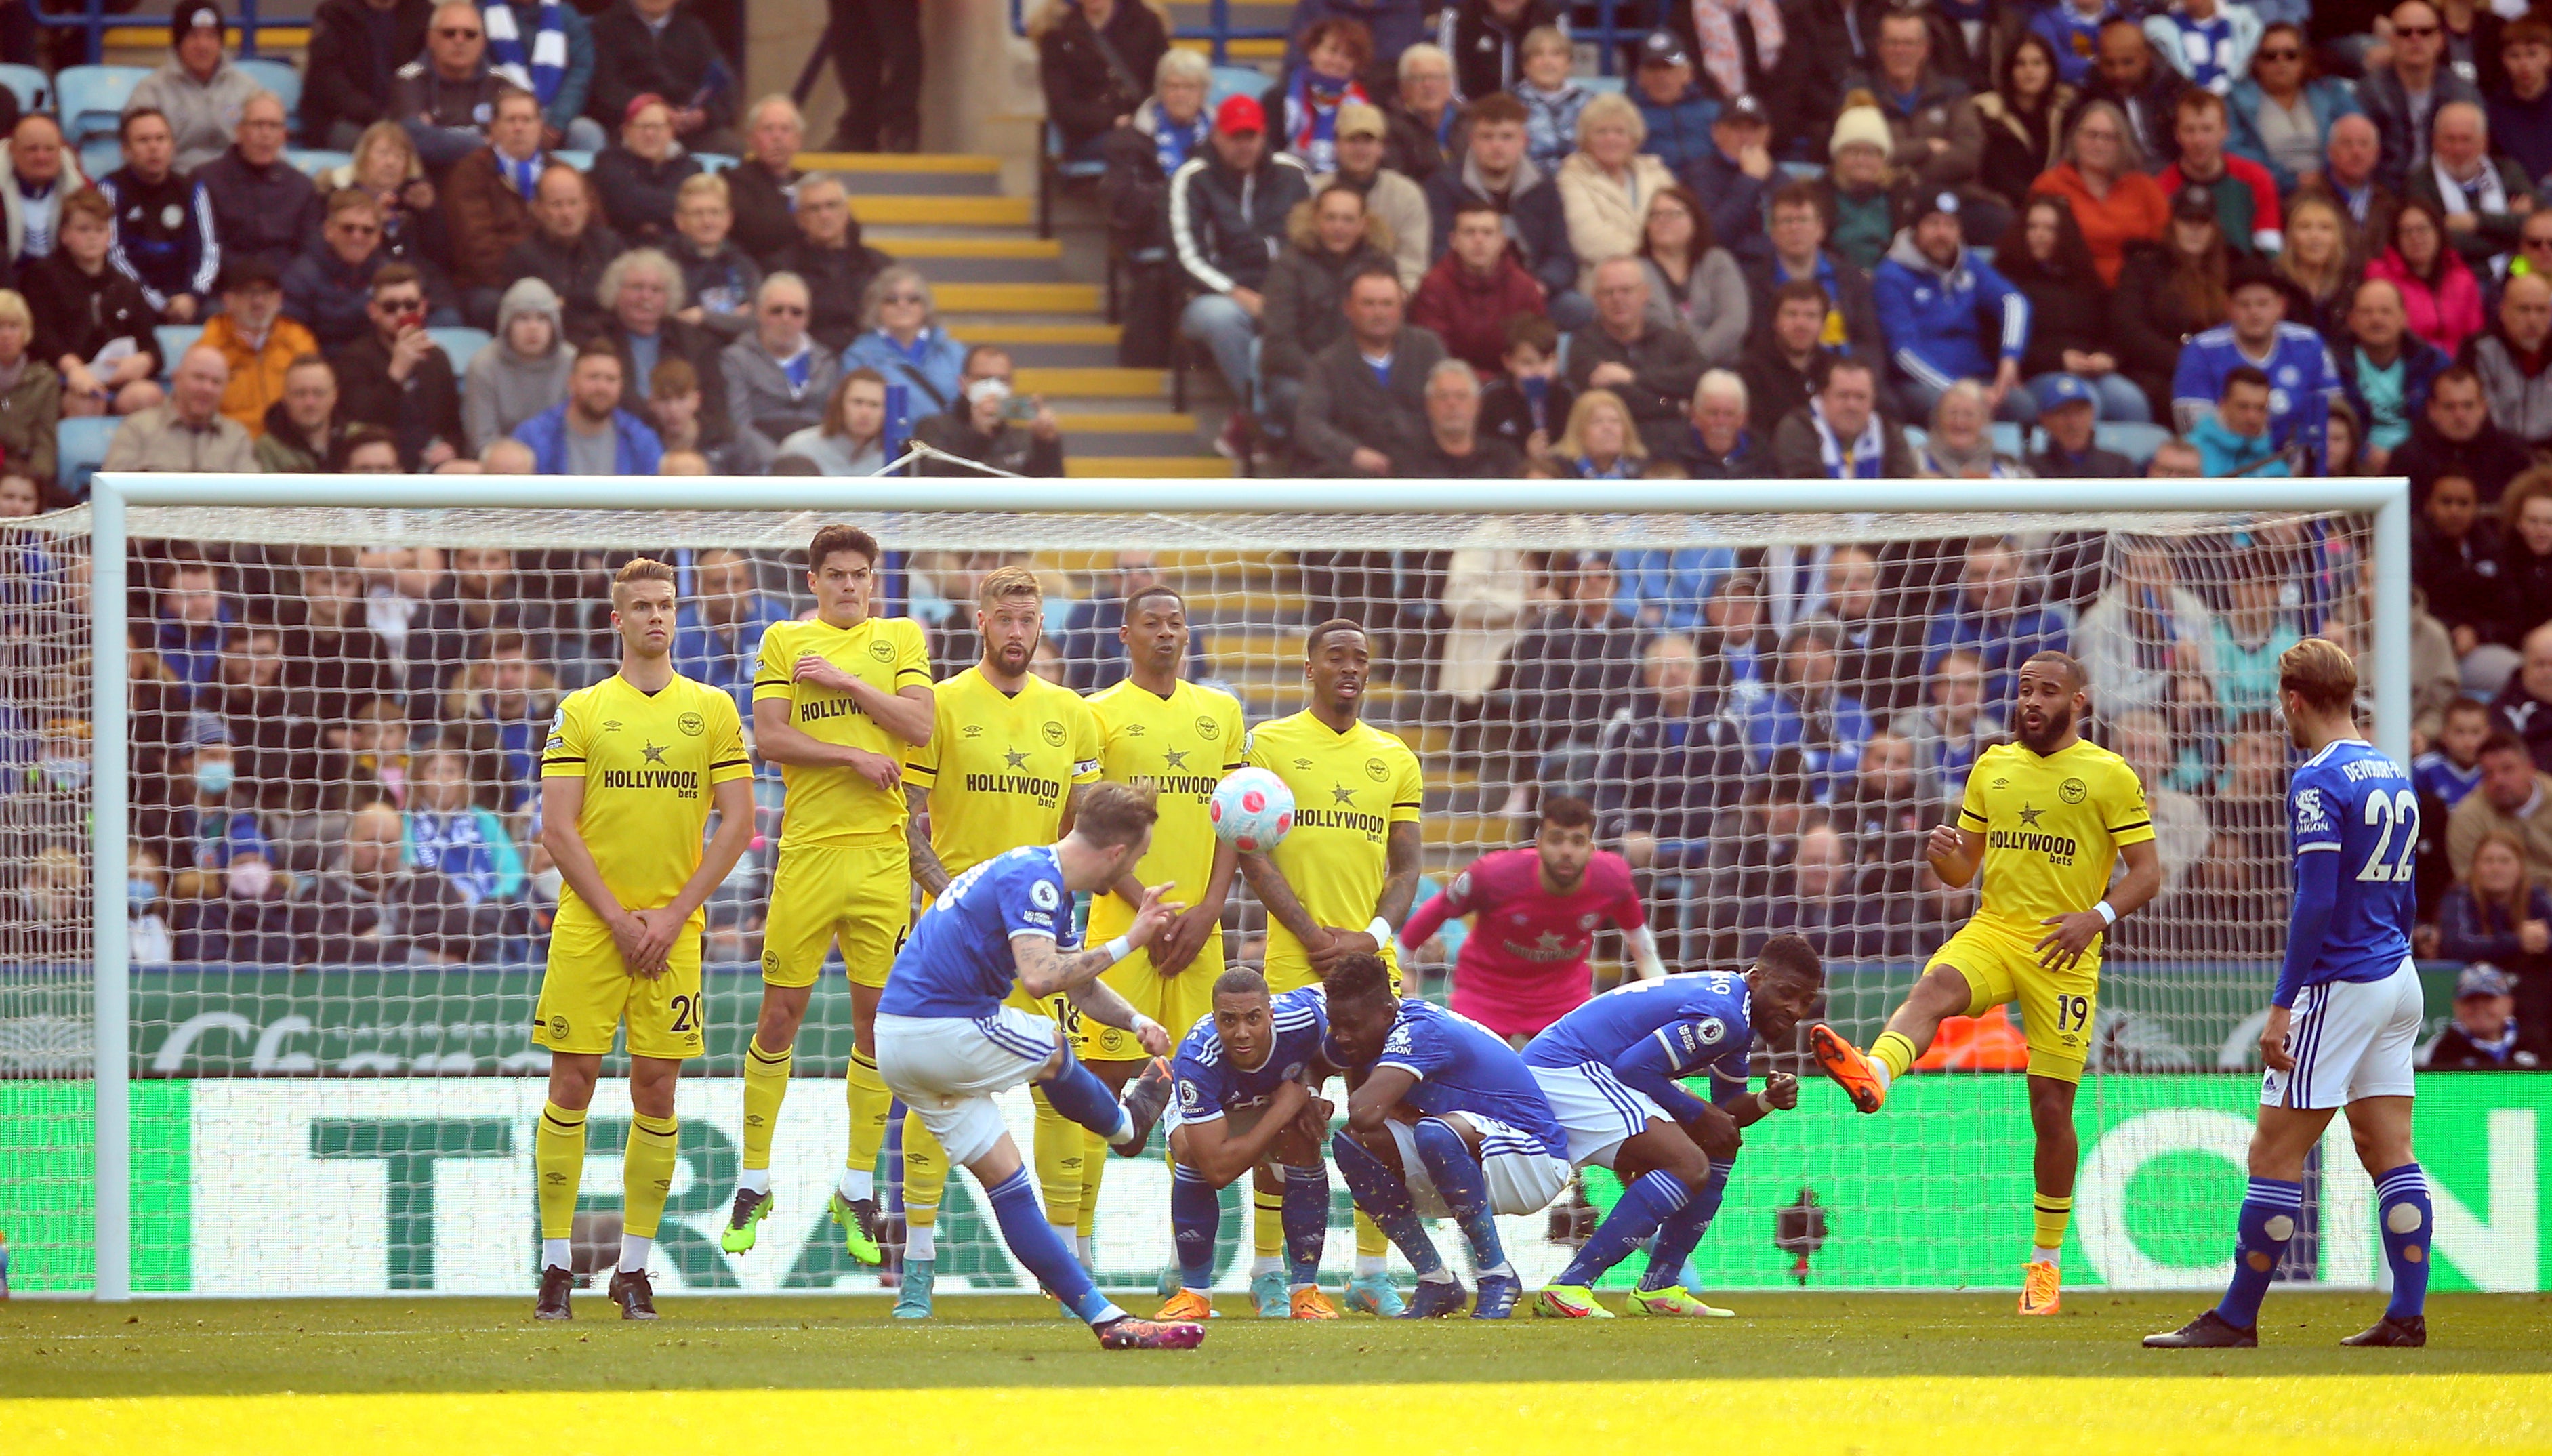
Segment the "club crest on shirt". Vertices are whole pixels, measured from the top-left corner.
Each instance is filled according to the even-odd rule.
[[[882,663],[892,662],[894,655],[894,646],[887,640],[882,638],[871,641],[868,649],[872,657]]]
[[[686,712],[680,716],[677,722],[678,729],[684,736],[697,738],[704,732],[705,723],[701,714],[694,712]]]
[[[1196,728],[1200,736],[1210,741],[1219,738],[1220,726],[1212,716],[1201,715],[1196,720]]]
[[[1389,774],[1388,766],[1380,758],[1369,758],[1365,766],[1365,773],[1377,783],[1387,780]]]
[[[2069,778],[2061,783],[2059,790],[2060,797],[2068,804],[2080,804],[2087,795],[2087,784],[2079,778]]]
[[[1066,737],[1065,729],[1059,721],[1049,719],[1041,726],[1040,733],[1046,743],[1050,746],[1060,747],[1064,744]]]

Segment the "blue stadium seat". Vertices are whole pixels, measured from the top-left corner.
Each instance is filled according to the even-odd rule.
[[[692,157],[699,162],[704,172],[714,174],[734,167],[739,164],[740,158],[730,156],[708,153],[691,153]]]
[[[204,334],[204,325],[197,323],[185,324],[164,324],[158,326],[155,332],[161,359],[160,378],[164,380],[170,377],[177,362]]]
[[[119,416],[107,416],[62,418],[57,427],[57,483],[75,499],[86,500],[90,478],[105,461],[110,442],[120,422]]]
[[[2124,456],[2140,469],[2148,467],[2159,446],[2173,438],[2172,432],[2164,426],[2144,423],[2112,422],[2095,425],[2094,436],[2096,446]]]
[[[573,167],[582,172],[590,172],[596,156],[593,152],[563,149],[551,151],[550,156]]]
[[[1253,66],[1224,64],[1213,67],[1206,109],[1213,112],[1226,98],[1233,95],[1246,95],[1254,99],[1262,98],[1271,83],[1264,72]]]
[[[119,139],[111,132],[105,135],[86,138],[77,144],[78,163],[83,174],[93,182],[118,169],[123,164]]]
[[[38,67],[21,63],[0,63],[0,84],[8,87],[18,98],[22,112],[49,111],[53,109],[53,84],[50,77]]]
[[[1585,75],[1574,78],[1581,87],[1590,92],[1600,94],[1625,94],[1626,86],[1625,78],[1619,75]]]
[[[119,65],[78,65],[63,68],[53,77],[58,108],[66,133],[75,141],[101,135],[112,137],[118,129],[123,108],[139,83],[151,73],[147,67]]]
[[[303,88],[303,76],[289,61],[271,57],[239,57],[233,63],[257,79],[261,86],[276,95],[283,103],[286,111],[288,133],[298,133],[298,107]]]
[[[492,337],[488,332],[475,328],[454,326],[429,328],[428,333],[447,356],[456,373],[464,372],[478,353],[492,342]]]
[[[2022,428],[2015,424],[1997,421],[1990,425],[1989,430],[1994,450],[1999,453],[2016,457],[2023,455],[2027,449]]]
[[[327,173],[339,167],[351,164],[353,158],[350,153],[322,150],[287,149],[285,155],[287,161],[315,180],[320,179]]]

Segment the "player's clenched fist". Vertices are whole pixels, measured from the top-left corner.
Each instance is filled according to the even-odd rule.
[[[1935,827],[1927,836],[1925,851],[1927,860],[1938,862],[1957,859],[1965,848],[1961,830],[1954,824],[1944,824]]]
[[[1776,1110],[1792,1110],[1798,1105],[1799,1086],[1796,1077],[1788,1073],[1776,1072],[1768,1075],[1760,1094],[1766,1107]]]

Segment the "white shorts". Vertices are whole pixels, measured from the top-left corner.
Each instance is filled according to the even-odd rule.
[[[1541,1140],[1496,1119],[1465,1111],[1459,1115],[1481,1134],[1480,1161],[1494,1211],[1502,1215],[1527,1216],[1546,1208],[1565,1187],[1573,1170],[1566,1160],[1543,1152]],[[1406,1184],[1416,1211],[1424,1217],[1448,1217],[1452,1213],[1434,1186],[1415,1145],[1413,1126],[1395,1119],[1388,1123],[1399,1151]]]
[[[2413,1095],[2415,1051],[2424,1016],[2421,985],[2413,962],[2405,959],[2392,975],[2372,983],[2334,983],[2304,988],[2293,1009],[2287,1045],[2296,1065],[2292,1074],[2271,1070],[2265,1075],[2261,1104],[2303,1109],[2336,1109],[2365,1097]]]
[[[1612,1168],[1618,1147],[1652,1121],[1671,1124],[1674,1120],[1648,1094],[1621,1082],[1608,1068],[1592,1062],[1564,1068],[1529,1066],[1567,1140],[1569,1158],[1573,1165]]]
[[[988,1153],[1007,1132],[1007,1123],[994,1099],[996,1094],[1032,1082],[1058,1050],[1058,1024],[1047,1016],[1004,1004],[990,1017],[912,1017],[881,1013],[876,1019],[877,1062],[882,1080],[920,1119],[945,1150],[952,1166],[968,1166]]]

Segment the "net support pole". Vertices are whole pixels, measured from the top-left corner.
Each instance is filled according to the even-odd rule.
[[[2372,647],[2375,662],[2374,734],[2376,746],[2398,764],[2408,766],[2412,760],[2411,515],[2408,481],[2394,481],[2395,489],[2375,511],[2374,547],[2375,571]]]
[[[93,487],[91,555],[92,697],[92,875],[94,909],[94,1298],[101,1301],[125,1301],[131,1295],[130,993],[127,891],[129,813],[128,746],[129,742],[125,499],[103,476]]]

